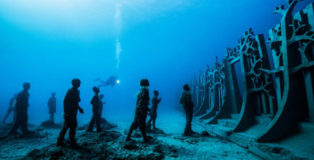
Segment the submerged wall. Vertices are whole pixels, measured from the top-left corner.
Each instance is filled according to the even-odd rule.
[[[261,144],[265,142],[275,142],[282,145],[297,148],[301,151],[309,154],[314,153],[314,144],[313,140],[314,128],[314,90],[313,86],[314,78],[314,3],[309,4],[306,8],[293,14],[298,0],[290,0],[286,6],[283,5],[276,8],[274,13],[282,15],[282,19],[276,27],[269,30],[269,37],[266,41],[263,34],[254,35],[253,29],[248,29],[240,39],[236,47],[227,49],[227,53],[225,57],[221,62],[216,59],[215,65],[204,72],[199,74],[192,83],[193,87],[194,100],[197,105],[194,114],[201,122],[210,125],[213,131],[220,135],[227,137],[245,147],[249,147],[252,143]],[[240,78],[241,82],[237,82]]]

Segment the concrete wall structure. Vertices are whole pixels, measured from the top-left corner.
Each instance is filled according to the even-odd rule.
[[[296,148],[310,154],[314,152],[314,143],[313,139],[314,129],[314,30],[314,3],[310,4],[304,9],[293,14],[295,7],[299,0],[288,0],[286,7],[283,5],[276,8],[275,13],[282,15],[280,23],[274,28],[269,31],[269,37],[266,41],[262,34],[255,35],[252,29],[248,29],[238,41],[238,45],[234,48],[228,48],[225,58],[220,62],[216,59],[215,65],[211,68],[208,67],[204,73],[200,73],[198,79],[193,81],[193,89],[194,100],[197,105],[195,108],[195,117],[205,124],[209,125],[213,131],[234,141],[245,147],[253,146],[250,144],[275,143]],[[238,79],[241,79],[242,86],[238,84]],[[241,65],[240,70],[234,66]],[[271,53],[267,53],[267,47],[271,51]],[[275,65],[270,67],[270,61]],[[307,148],[304,146],[306,141]]]

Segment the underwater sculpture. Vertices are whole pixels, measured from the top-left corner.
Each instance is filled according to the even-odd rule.
[[[50,98],[49,99],[47,105],[48,103],[48,108],[50,116],[50,120],[53,124],[54,122],[54,115],[56,112],[56,96],[55,98],[56,93],[53,92]]]
[[[181,103],[184,109],[186,116],[186,123],[183,136],[190,136],[195,133],[192,129],[191,124],[192,126],[193,109],[194,105],[192,101],[192,96],[190,92],[190,88],[188,84],[185,84],[183,87],[183,91],[180,99],[180,103]]]
[[[40,124],[41,128],[46,129],[51,128],[49,129],[54,128],[52,129],[62,128],[62,124],[60,123],[56,123],[55,120],[54,116],[56,112],[57,103],[56,94],[54,91],[51,95],[51,96],[48,100],[47,104],[48,108],[48,112],[50,116],[48,120],[44,121]]]
[[[195,111],[194,114],[195,116],[199,116],[205,113],[209,102],[207,98],[208,98],[208,92],[205,91],[208,91],[208,83],[206,83],[206,79],[208,74],[207,74],[208,72],[203,73],[201,72],[200,71],[197,81],[198,81],[197,90],[198,88],[196,103],[197,103],[197,107],[195,107]],[[207,68],[207,72],[209,70],[208,66]]]
[[[257,116],[261,116],[267,114],[268,118],[272,118],[276,110],[276,101],[274,95],[272,81],[269,74],[265,71],[270,68],[263,35],[255,35],[252,29],[248,29],[238,43],[237,50],[239,53],[239,62],[241,65],[242,84],[243,82],[242,91],[243,91],[241,109],[239,117],[239,120],[236,125],[234,131],[243,131],[255,124]]]
[[[198,86],[199,88],[199,105],[200,105],[197,110],[196,110],[194,114],[196,116],[198,116],[205,113],[208,108],[209,101],[207,97],[208,97],[209,91],[208,83],[206,83],[206,82],[208,78],[209,67],[207,65],[207,68],[205,72],[204,73],[200,73],[199,78],[199,80],[200,84],[204,84]]]
[[[297,12],[294,16],[292,13],[299,0],[295,0],[293,1],[289,1],[288,6],[286,9],[283,5],[276,8],[275,13],[280,14],[282,17],[280,24],[270,30],[269,43],[270,43],[275,66],[274,70],[271,71],[275,73],[276,93],[278,105],[278,113],[269,126],[261,135],[258,140],[262,142],[277,140],[281,137],[284,136],[293,130],[298,127],[298,122],[314,122],[314,89],[313,91],[314,75],[313,71],[314,63],[314,14],[314,5],[313,3],[309,5],[304,10]]]
[[[225,89],[224,82],[225,76],[223,71],[224,69],[224,65],[220,63],[219,62],[217,57],[216,56],[216,61],[214,67],[211,69],[207,66],[206,74],[204,83],[202,85],[205,89],[204,99],[202,100],[205,102],[201,103],[206,107],[199,107],[199,108],[204,108],[204,111],[200,111],[202,110],[200,109],[196,111],[195,116],[199,116],[201,120],[205,120],[214,116],[220,111],[224,102]]]
[[[155,123],[156,123],[157,115],[157,110],[158,106],[161,101],[161,98],[158,98],[159,93],[156,89],[154,92],[154,97],[152,99],[152,107],[151,107],[149,115],[150,115],[150,118],[147,123],[147,127],[150,131],[152,126],[155,130],[157,129]]]
[[[62,126],[62,124],[59,124],[55,123],[54,116],[54,115],[56,112],[56,106],[57,101],[55,96],[56,94],[54,91],[51,95],[51,96],[48,100],[47,104],[48,108],[48,112],[50,116],[48,120],[44,121],[40,124],[41,127],[46,128],[61,128]]]
[[[117,127],[117,125],[106,120],[106,118],[102,117],[103,107],[105,103],[107,102],[103,101],[104,95],[102,94],[99,95],[99,92],[98,94],[98,99],[99,101],[97,105],[96,102],[97,101],[93,100],[92,99],[93,103],[98,106],[96,107],[92,107],[93,115],[93,116],[91,117],[96,116],[96,118],[100,117],[99,118],[100,129],[98,129],[99,131],[100,133],[100,130],[103,130],[115,128]],[[90,126],[92,125],[90,123],[79,127],[78,130],[85,130],[90,131],[94,128]],[[90,122],[95,123],[97,122],[92,122],[93,120],[93,118],[92,118]],[[100,93],[100,89],[97,87],[96,87],[99,91]],[[97,125],[96,123],[96,127],[98,128]],[[90,127],[92,128],[90,129],[89,129]],[[98,108],[100,109],[95,109]],[[93,104],[91,105],[93,106]]]
[[[99,95],[100,105],[100,114],[99,112],[100,116],[100,124],[103,129],[108,129],[117,127],[117,125],[112,123],[111,123],[104,118],[102,116],[103,109],[103,105],[107,103],[103,101],[104,95],[102,94]]]
[[[139,128],[142,134],[144,142],[148,142],[149,141],[151,137],[147,136],[146,133],[146,120],[149,109],[148,107],[149,103],[149,93],[148,86],[149,88],[149,83],[148,79],[142,79],[140,82],[140,84],[141,88],[139,93],[137,99],[135,114],[134,121],[133,121],[129,130],[128,137],[127,135],[126,141],[130,141],[133,130]]]
[[[236,48],[228,48],[226,57],[223,60],[223,68],[219,71],[224,75],[223,86],[223,94],[217,95],[210,94],[210,82],[211,78],[208,73],[208,69],[199,75],[208,77],[208,81],[200,80],[201,78],[193,80],[193,99],[197,100],[196,114],[200,120],[210,124],[216,133],[227,137],[233,141],[247,147],[255,142],[274,142],[279,141],[285,145],[285,138],[290,136],[295,136],[293,144],[303,144],[301,139],[311,138],[305,136],[308,132],[312,132],[311,127],[314,121],[314,87],[313,89],[314,78],[314,3],[309,4],[305,9],[297,12],[293,16],[293,11],[300,0],[288,0],[287,8],[283,5],[276,8],[275,13],[282,16],[280,23],[275,27],[269,31],[269,38],[265,42],[263,34],[255,35],[252,29],[247,30],[239,41]],[[221,109],[215,108],[216,114],[207,115],[206,109],[216,105],[209,104],[205,106],[201,103],[221,97],[222,101]],[[266,42],[269,43],[271,54],[267,54],[267,49]],[[309,143],[307,148],[313,147],[313,143]],[[222,130],[217,126],[223,126]],[[205,96],[205,100],[200,98]],[[286,144],[291,145],[291,141]],[[273,60],[272,64],[269,60]]]
[[[95,94],[92,99],[91,101],[93,114],[92,117],[92,118],[88,127],[87,131],[90,132],[93,130],[95,124],[96,124],[97,132],[100,132],[101,130],[100,122],[101,118],[102,103],[99,97],[99,93],[100,91],[98,87],[93,87],[93,91]]]
[[[10,132],[9,131],[9,135],[16,134],[17,129],[20,127],[23,134],[27,134],[31,132],[28,129],[28,112],[27,112],[29,104],[29,95],[28,91],[30,88],[30,83],[26,82],[23,85],[23,90],[17,95],[14,110],[15,115],[14,116],[14,124]]]
[[[64,137],[68,129],[70,129],[69,134],[71,145],[73,147],[77,147],[77,144],[75,138],[77,123],[77,111],[79,110],[80,113],[84,113],[84,110],[79,106],[80,98],[80,91],[77,89],[80,87],[81,81],[78,79],[73,79],[72,82],[72,88],[68,90],[68,91],[64,99],[64,124],[62,129],[60,132],[57,142],[57,146],[64,146]]]
[[[12,95],[14,96],[9,100],[9,106],[6,114],[5,115],[4,119],[3,119],[2,123],[5,124],[6,120],[11,114],[12,113],[14,112],[14,104],[16,100],[17,94]]]
[[[100,107],[100,115],[102,115],[103,109],[103,105],[107,103],[104,101],[103,102],[104,95],[102,94],[99,95]]]

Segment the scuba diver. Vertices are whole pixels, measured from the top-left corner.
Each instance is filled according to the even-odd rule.
[[[73,79],[72,82],[72,86],[74,86],[70,89],[68,91],[64,99],[64,124],[62,129],[60,132],[57,142],[57,146],[64,146],[64,137],[68,129],[70,129],[69,135],[72,148],[73,147],[78,147],[75,138],[75,136],[77,124],[77,112],[79,109],[79,112],[83,114],[84,112],[84,110],[79,106],[80,98],[80,91],[77,89],[80,87],[81,81],[78,79]]]
[[[154,97],[152,99],[152,108],[150,110],[150,114],[149,112],[150,118],[147,124],[148,131],[149,130],[151,130],[151,126],[153,125],[153,129],[157,130],[155,129],[157,129],[155,124],[156,122],[157,114],[157,110],[158,106],[161,101],[161,98],[158,98],[159,93],[156,89],[154,92]]]
[[[56,99],[55,95],[57,95],[53,92],[51,97],[49,99],[47,105],[48,103],[48,108],[50,116],[50,120],[53,124],[54,122],[54,115],[56,112]]]
[[[6,121],[6,120],[14,110],[14,104],[16,100],[17,96],[17,94],[12,95],[14,96],[9,100],[9,107],[5,116],[2,122],[4,125]]]
[[[180,102],[182,105],[186,114],[186,123],[184,132],[184,136],[190,136],[195,133],[192,129],[191,127],[192,123],[193,109],[194,105],[192,101],[192,96],[190,92],[190,88],[188,84],[185,84],[183,87],[183,91],[181,97]]]
[[[101,131],[100,122],[102,106],[102,103],[99,97],[99,93],[100,91],[98,87],[93,87],[93,90],[95,94],[90,103],[92,104],[92,107],[93,115],[88,128],[87,131],[87,132],[91,132],[93,129],[95,123],[96,123],[97,131],[98,132],[100,132]]]
[[[20,127],[23,134],[27,134],[31,133],[28,129],[28,113],[29,99],[29,95],[28,91],[30,88],[30,83],[26,82],[23,85],[23,90],[19,93],[18,94],[16,98],[16,101],[14,109],[15,114],[14,117],[14,124],[10,132],[9,131],[9,135],[16,134],[17,129]]]
[[[117,76],[111,76],[106,80],[105,81],[99,78],[94,81],[97,81],[101,83],[98,87],[99,87],[114,86],[120,82]]]
[[[103,105],[107,103],[104,101],[103,102],[104,95],[102,94],[101,93],[99,97],[100,103],[100,117],[101,117],[103,109]]]
[[[141,88],[139,93],[137,99],[135,114],[134,120],[129,130],[128,137],[127,135],[126,141],[128,141],[132,140],[131,137],[131,135],[134,129],[140,128],[140,130],[142,134],[144,142],[148,142],[149,141],[151,137],[147,136],[146,133],[146,122],[147,114],[149,110],[148,106],[149,104],[149,91],[148,89],[149,85],[149,81],[146,79],[142,79],[140,82],[140,84]]]

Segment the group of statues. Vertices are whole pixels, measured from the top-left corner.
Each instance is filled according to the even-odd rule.
[[[140,91],[138,95],[137,100],[134,119],[131,125],[126,141],[130,141],[132,133],[135,129],[139,128],[142,134],[144,142],[148,142],[153,138],[145,134],[149,131],[156,129],[157,109],[161,99],[157,90],[154,91],[154,96],[152,99],[152,108],[148,107],[150,103],[149,88],[149,79],[142,79],[140,82]],[[57,140],[57,146],[65,146],[64,137],[68,129],[69,132],[70,143],[72,147],[77,147],[75,136],[78,123],[77,122],[77,112],[84,113],[84,110],[80,107],[79,102],[81,101],[79,88],[82,82],[78,79],[72,79],[72,88],[69,89],[66,94],[63,102],[64,110],[64,123]],[[23,134],[33,133],[29,131],[27,126],[28,122],[28,113],[27,115],[28,106],[30,83],[27,82],[23,84],[23,90],[10,99],[10,105],[7,113],[3,121],[4,124],[10,112],[14,111],[14,123],[9,135],[16,134],[19,127]],[[94,95],[91,102],[93,114],[86,132],[92,132],[96,123],[96,132],[102,132],[101,123],[102,120],[101,115],[104,102],[102,101],[103,95],[99,95],[100,91],[99,87],[93,87]],[[186,114],[186,124],[184,132],[184,136],[192,136],[195,132],[191,129],[193,110],[193,103],[189,85],[185,84],[183,87],[183,92],[180,101]],[[48,103],[50,117],[49,121],[54,122],[54,115],[56,112],[56,100],[55,93],[51,93],[53,95],[49,98]],[[150,119],[146,122],[147,116],[150,115]]]
[[[134,119],[129,130],[129,132],[127,136],[126,141],[128,141],[132,140],[131,137],[133,130],[139,128],[142,134],[144,142],[149,142],[152,137],[146,135],[147,128],[147,125],[150,130],[153,123],[153,128],[156,129],[155,122],[156,122],[157,114],[157,108],[162,98],[158,98],[159,93],[158,91],[154,91],[154,96],[152,100],[152,107],[151,109],[148,107],[150,99],[149,96],[149,81],[146,79],[142,79],[140,82],[140,86],[141,86],[139,94],[138,94]],[[183,87],[183,92],[181,96],[180,102],[182,105],[186,114],[186,124],[184,132],[184,136],[190,136],[196,133],[191,128],[192,123],[193,109],[193,107],[192,96],[190,92],[190,87],[186,83]],[[146,124],[146,119],[149,111],[150,115],[150,118]]]
[[[57,101],[56,100],[56,93],[53,92],[51,97],[49,99],[47,104],[48,106],[49,116],[50,114],[49,122],[54,123],[54,115],[56,112]],[[5,115],[4,120],[3,118],[2,124],[6,124],[6,121],[9,116],[14,112],[15,112],[15,107],[17,100],[17,98],[19,94],[14,94],[12,98],[10,98],[9,105],[7,112]],[[26,85],[23,90],[24,92],[25,88],[26,87],[28,87],[27,85],[30,83],[26,83],[22,86]]]

